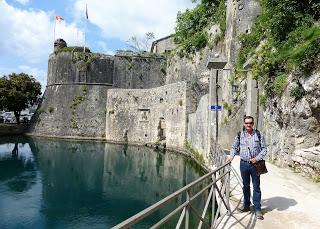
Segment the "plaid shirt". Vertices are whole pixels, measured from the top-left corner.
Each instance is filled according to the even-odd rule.
[[[261,138],[261,142],[259,144],[259,138],[256,132],[256,130],[253,130],[253,134],[251,135],[246,132],[247,131],[242,131],[240,134],[240,142],[238,136],[236,136],[231,150],[230,154],[233,158],[237,152],[237,149],[241,148],[240,149],[240,158],[247,161],[252,158],[256,158],[256,160],[263,160],[267,154],[267,150],[265,141],[264,136],[263,136],[260,131]]]

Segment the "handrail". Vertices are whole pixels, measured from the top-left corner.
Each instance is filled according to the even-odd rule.
[[[187,191],[194,186],[207,178],[218,172],[231,163],[229,162],[224,164],[212,171],[208,173],[194,181],[182,188],[173,193],[156,203],[147,208],[133,216],[113,227],[112,228],[112,229],[121,228],[128,228],[132,225],[151,214],[155,211],[157,210],[170,201],[174,199],[182,193]],[[215,183],[212,183],[213,185],[218,181],[225,175],[228,173],[226,171],[223,175],[215,180]]]
[[[231,214],[231,210],[229,201],[230,195],[230,182],[231,172],[235,173],[230,162],[226,162],[226,155],[219,145],[215,144],[211,144],[209,159],[211,164],[216,167],[214,170],[206,174],[180,189],[147,208],[138,213],[115,226],[111,229],[126,229],[138,223],[151,214],[160,209],[181,195],[186,193],[186,199],[172,210],[165,216],[152,226],[150,228],[158,228],[169,220],[178,213],[181,212],[178,220],[177,221],[176,228],[180,228],[183,223],[185,229],[189,229],[190,218],[189,216],[191,211],[194,211],[195,215],[199,220],[198,229],[205,227],[216,228],[222,221],[225,216]],[[206,199],[202,212],[198,212],[191,204],[204,193],[207,191]],[[190,195],[190,189],[199,184],[205,184],[202,186],[196,188],[201,189],[191,196]],[[209,208],[211,212],[211,221],[204,221]],[[208,180],[208,177],[210,179],[208,183],[200,183]],[[238,182],[239,177],[236,177],[236,181]],[[210,202],[211,204],[211,210],[210,207]]]

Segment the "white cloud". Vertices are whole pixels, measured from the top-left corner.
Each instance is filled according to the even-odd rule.
[[[41,83],[41,90],[44,92],[47,81],[47,72],[45,70],[34,67],[32,67],[25,65],[21,65],[17,68],[19,68],[20,72],[23,72],[27,74],[31,75],[37,80]]]
[[[113,51],[110,49],[108,47],[106,43],[102,41],[98,41],[97,43],[103,52],[110,55],[114,55],[115,53],[115,51]]]
[[[187,8],[191,8],[195,5],[189,0],[120,0],[110,0],[106,1],[102,0],[93,0],[89,1],[85,0],[76,0],[74,4],[75,18],[84,18],[85,14],[85,6],[88,1],[88,13],[90,22],[98,26],[102,31],[105,38],[119,38],[126,42],[131,36],[143,37],[146,32],[154,32],[156,39],[173,33],[175,25],[177,12],[180,10],[182,11]]]
[[[3,75],[8,75],[14,72],[15,73],[20,73],[22,72],[31,75],[38,81],[41,83],[41,89],[43,93],[44,91],[46,86],[47,78],[47,72],[43,69],[41,69],[36,67],[32,67],[27,65],[21,65],[16,68],[0,67],[0,77],[5,76]]]
[[[4,0],[0,0],[0,13],[1,17],[0,24],[1,37],[0,42],[0,55],[4,56],[8,56],[21,58],[25,61],[31,63],[40,63],[47,59],[49,54],[53,49],[53,29],[54,27],[53,12],[47,12],[40,10],[29,9],[25,10],[16,8],[10,5]],[[77,33],[78,27],[74,24],[67,24],[64,20],[60,23],[57,23],[56,30],[56,37],[61,36],[66,40],[68,44],[79,44],[77,37]],[[83,35],[81,33],[79,40],[82,40]]]
[[[16,0],[14,1],[21,3],[19,4],[26,5],[28,3],[29,3],[30,0]]]

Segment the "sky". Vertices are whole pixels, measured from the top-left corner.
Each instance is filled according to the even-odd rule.
[[[132,36],[143,37],[146,32],[153,32],[156,39],[172,34],[174,31],[177,13],[194,7],[194,4],[189,0],[0,0],[0,76],[7,75],[13,72],[18,73],[23,72],[31,75],[40,82],[44,91],[47,78],[47,65],[48,57],[53,50],[53,44],[54,38],[63,38],[69,46],[77,45],[81,46],[85,44],[91,51],[108,54],[114,54],[116,50],[127,49],[127,42]],[[63,17],[63,21],[57,21],[53,18],[57,15]],[[87,3],[88,21],[86,18],[86,5]]]

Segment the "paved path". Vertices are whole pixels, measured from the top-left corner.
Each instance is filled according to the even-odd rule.
[[[320,183],[315,183],[310,180],[299,175],[288,169],[280,168],[269,163],[267,163],[268,173],[261,176],[262,204],[262,211],[264,214],[264,220],[256,220],[253,213],[240,213],[237,211],[237,207],[242,205],[241,201],[239,201],[242,197],[242,193],[240,185],[236,185],[237,183],[234,175],[231,182],[231,189],[233,186],[233,190],[231,198],[233,207],[232,208],[233,213],[221,227],[228,228],[258,228],[275,229],[279,228],[292,229],[320,229]],[[232,165],[239,174],[239,157],[237,157],[233,160]]]

